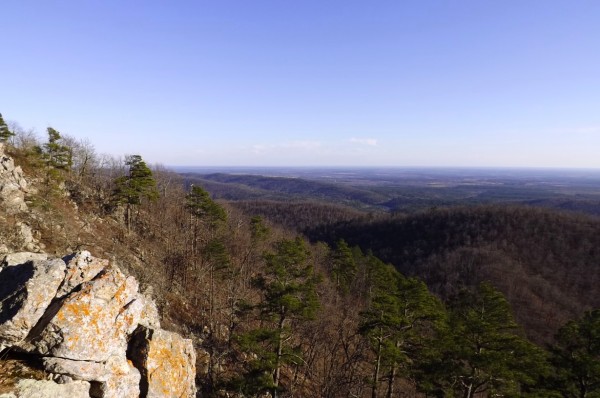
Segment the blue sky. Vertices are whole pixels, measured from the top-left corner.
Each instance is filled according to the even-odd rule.
[[[99,152],[117,155],[140,153],[147,161],[171,165],[258,166],[373,166],[600,167],[600,1],[457,1],[351,1],[295,1],[229,0],[207,1],[52,1],[6,0],[1,6],[0,113],[43,136],[48,125],[67,135],[89,139]]]

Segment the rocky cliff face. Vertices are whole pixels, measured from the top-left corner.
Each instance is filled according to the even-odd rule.
[[[0,397],[55,397],[68,395],[72,398],[87,397],[101,398],[140,397],[195,397],[195,353],[191,341],[161,329],[156,304],[138,291],[138,284],[134,278],[125,276],[113,263],[92,257],[88,251],[80,251],[64,258],[51,259],[40,253],[16,253],[5,256],[0,269],[0,346],[3,356],[9,358],[15,355],[39,367],[51,380],[24,379],[19,377],[3,381]]]
[[[87,251],[76,252],[62,258],[51,258],[31,237],[21,236],[22,248],[31,251],[7,253],[10,246],[0,240],[0,286],[0,398],[53,398],[60,397],[79,398],[196,397],[195,372],[196,355],[191,340],[161,329],[157,307],[151,299],[138,291],[138,283],[133,277],[125,275],[116,264],[94,257]],[[4,152],[0,143],[0,218],[11,214],[17,221],[28,209],[24,199],[29,189],[20,169]],[[15,222],[15,233],[23,235],[23,229],[32,232],[26,223]]]
[[[37,191],[30,187],[20,167],[15,165],[13,159],[4,152],[4,144],[0,142],[0,220],[6,220],[7,216],[11,216],[19,219],[18,215],[22,215],[27,213],[28,209],[25,199],[25,195]],[[13,245],[8,244],[0,238],[0,253],[5,255],[9,250],[9,246],[15,246],[14,242],[18,242],[17,246],[29,251],[39,251],[44,248],[35,238],[31,227],[25,220],[16,221],[11,227],[12,231],[4,231],[4,236],[12,234]]]
[[[13,159],[5,154],[4,149],[4,144],[0,142],[0,205],[5,212],[10,213],[16,213],[27,210],[27,206],[24,200],[24,195],[27,191],[27,182],[20,167],[14,165]]]

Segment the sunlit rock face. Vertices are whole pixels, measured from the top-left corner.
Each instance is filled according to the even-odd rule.
[[[9,346],[22,342],[44,314],[55,296],[58,288],[64,278],[66,267],[64,262],[58,258],[53,260],[35,260],[16,265],[6,265],[0,269],[0,349]],[[12,262],[17,258],[26,258],[26,256],[12,256]]]
[[[82,381],[76,381],[64,384],[60,384],[50,380],[21,379],[13,385],[5,389],[4,393],[0,394],[0,398],[56,398],[60,397],[71,398],[90,398],[90,383]]]
[[[9,396],[22,397],[39,395],[28,395],[34,386],[45,389],[55,396],[106,398],[113,397],[195,397],[195,353],[192,342],[174,333],[161,330],[156,304],[138,291],[138,282],[107,261],[93,257],[89,252],[81,251],[60,259],[49,259],[35,253],[13,253],[6,256],[0,269],[0,348],[27,352],[30,357],[39,358],[44,370],[53,381],[39,383],[35,380],[15,381]]]
[[[18,213],[27,210],[27,206],[23,197],[27,191],[27,182],[20,167],[14,165],[13,159],[5,154],[4,149],[4,144],[0,143],[0,203],[4,211],[10,214]]]
[[[32,343],[37,353],[69,359],[101,362],[105,361],[116,352],[122,352],[126,351],[127,337],[135,328],[141,313],[141,309],[132,309],[132,305],[136,298],[138,285],[134,278],[125,276],[117,268],[107,268],[92,280],[82,284],[80,289],[53,303],[53,307],[47,314],[42,330],[32,336]]]
[[[147,328],[140,326],[133,337],[130,356],[133,362],[142,374],[142,382],[141,387],[143,396],[150,398],[171,397],[190,397],[195,396],[195,384],[194,386],[196,355],[191,340],[183,338],[175,333]],[[181,383],[173,383],[173,380],[179,380]]]

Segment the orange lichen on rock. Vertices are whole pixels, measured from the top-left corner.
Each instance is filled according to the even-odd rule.
[[[43,331],[38,345],[49,348],[49,352],[55,356],[78,360],[105,361],[116,351],[125,351],[127,342],[127,335],[133,331],[141,314],[141,308],[129,305],[137,296],[137,283],[132,277],[127,277],[116,268],[108,268],[92,280],[83,284],[80,290],[67,296],[57,313],[49,323],[53,326]],[[59,331],[61,338],[57,339],[53,336]]]
[[[147,383],[148,389],[147,398],[170,397],[195,397],[195,365],[196,359],[192,341],[170,332],[145,328],[140,328],[134,338],[137,340],[132,353],[134,363],[141,371],[142,377]]]

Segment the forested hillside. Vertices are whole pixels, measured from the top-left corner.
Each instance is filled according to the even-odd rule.
[[[6,251],[24,250],[23,236],[17,234],[24,222],[31,227],[31,248],[59,255],[82,247],[103,258],[119,258],[124,268],[142,282],[141,289],[159,303],[163,327],[176,330],[193,339],[198,352],[197,379],[200,396],[271,397],[357,397],[434,396],[438,397],[513,396],[593,396],[599,392],[600,311],[583,313],[595,306],[598,227],[596,220],[525,208],[466,208],[431,211],[404,218],[356,220],[359,215],[342,207],[277,204],[267,215],[270,202],[235,206],[215,200],[202,185],[186,186],[181,176],[159,167],[148,166],[140,154],[119,159],[96,154],[91,144],[61,135],[58,130],[48,129],[47,139],[5,126],[2,139],[6,153],[22,166],[33,187],[26,192],[29,210],[0,216],[0,237]],[[296,213],[290,218],[308,226],[313,218],[328,217],[343,224],[324,226],[311,232],[312,244],[281,215],[286,211]],[[281,226],[265,219],[269,214],[279,214]],[[535,342],[526,339],[522,325]]]
[[[200,184],[218,198],[233,200],[245,200],[257,198],[266,199],[308,199],[315,201],[335,202],[365,208],[374,207],[387,200],[387,196],[365,189],[350,186],[290,177],[270,177],[254,175],[242,175],[218,173],[199,176],[193,173],[183,173],[187,183],[192,183]]]
[[[549,342],[557,326],[589,309],[600,306],[600,219],[545,209],[526,207],[487,206],[483,207],[464,207],[432,210],[409,216],[399,216],[352,222],[339,223],[334,226],[326,226],[307,232],[316,240],[329,240],[344,239],[352,245],[357,245],[394,264],[401,273],[422,278],[435,293],[445,298],[450,297],[463,287],[474,286],[483,281],[490,280],[503,292],[511,303],[518,320],[537,342]]]
[[[182,173],[187,185],[195,183],[202,186],[218,199],[246,202],[250,201],[299,202],[316,202],[353,207],[358,210],[380,213],[410,214],[435,207],[470,206],[489,204],[524,205],[535,207],[551,208],[592,215],[600,215],[600,178],[596,172],[582,170],[570,171],[560,170],[521,170],[429,169],[320,169],[308,170],[291,168],[283,170],[279,176],[264,176],[247,173],[261,170],[223,170],[229,173],[202,174],[188,171]],[[262,170],[273,174],[277,170]]]
[[[260,216],[278,225],[283,226],[288,229],[299,233],[319,225],[330,225],[338,222],[364,218],[365,212],[357,210],[351,207],[313,201],[297,201],[291,202],[259,200],[248,200],[246,201],[230,201],[226,203],[230,206],[236,208],[249,215]]]

